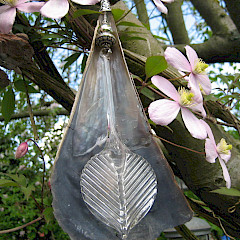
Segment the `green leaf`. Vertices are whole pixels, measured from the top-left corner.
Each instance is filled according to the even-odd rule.
[[[142,26],[131,22],[125,21],[123,21],[119,23],[118,22],[117,26],[125,26],[138,27],[142,27]]]
[[[15,186],[19,186],[17,183],[11,180],[4,179],[0,179],[0,187],[4,187]]]
[[[211,191],[212,192],[224,195],[233,196],[235,196],[240,197],[240,191],[236,189],[232,188],[229,189],[225,187],[220,187],[222,188]]]
[[[149,89],[145,87],[146,88],[142,88],[141,91],[142,94],[145,95],[145,96],[153,101],[155,100],[155,96],[154,92]]]
[[[126,36],[122,36],[121,39],[121,41],[125,41],[138,40],[142,40],[146,41],[146,39],[141,37],[133,36],[134,37]]]
[[[166,69],[168,65],[164,57],[162,56],[152,56],[148,58],[147,59],[145,66],[146,78],[149,78],[153,76],[158,74]]]
[[[65,59],[64,61],[66,61],[65,65],[64,66],[63,71],[67,70],[65,69],[67,68],[77,60],[81,54],[82,53],[75,53]]]
[[[24,80],[18,80],[14,82],[14,85],[17,90],[22,92],[26,92],[26,88],[25,85]],[[26,82],[27,86],[28,93],[39,93],[39,91],[35,89],[32,85],[29,84],[29,82]]]
[[[124,15],[125,11],[126,10],[118,9],[112,9],[112,11],[111,11],[113,15],[115,22],[116,22]]]
[[[3,99],[1,105],[1,112],[5,122],[6,125],[10,120],[15,108],[15,95],[12,88],[8,88],[6,92],[4,94]]]
[[[46,34],[46,33],[42,36],[41,37],[42,40],[45,39],[61,38],[62,38],[64,37],[59,34]]]
[[[31,185],[27,187],[21,187],[21,189],[24,194],[26,199],[28,200],[33,190],[34,192],[35,188],[33,185]]]
[[[87,60],[88,59],[88,55],[86,54],[84,54],[81,65],[81,73],[83,73],[85,69]]]
[[[80,9],[76,11],[75,11],[73,15],[73,18],[76,18],[84,15],[95,14],[100,14],[100,12],[88,9]]]
[[[51,207],[47,207],[43,212],[44,217],[47,223],[48,223],[54,219],[53,210],[53,208]]]
[[[19,185],[25,187],[27,186],[27,181],[26,177],[22,174],[21,175],[13,174],[4,174],[7,176],[11,178]]]

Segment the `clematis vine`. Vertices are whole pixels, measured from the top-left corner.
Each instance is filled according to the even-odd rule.
[[[151,80],[153,84],[157,87],[166,95],[173,100],[166,99],[162,99],[152,102],[149,106],[148,110],[150,119],[155,123],[163,126],[171,123],[177,116],[180,110],[181,110],[182,119],[186,127],[193,137],[200,139],[206,139],[207,135],[205,128],[201,121],[191,112],[191,110],[196,111],[201,113],[204,118],[206,113],[203,107],[203,103],[196,102],[194,97],[195,97],[194,93],[184,88],[181,88],[177,91],[172,83],[171,83],[166,79],[160,76],[153,76]]]
[[[206,70],[208,66],[202,59],[198,58],[196,51],[189,46],[185,46],[187,58],[178,50],[175,48],[171,47],[167,47],[164,54],[166,61],[171,65],[177,69],[182,72],[189,73],[189,76],[185,78],[188,82],[188,87],[193,91],[195,95],[195,99],[200,102],[201,100],[202,102],[202,96],[201,92],[206,95],[210,94],[211,92],[211,84],[210,80],[207,75]]]
[[[69,4],[68,0],[49,0],[41,9],[40,11],[42,15],[47,17],[56,19],[64,17],[68,12],[69,10]],[[93,5],[99,2],[101,0],[72,0],[72,2],[83,5]]]
[[[0,3],[5,4],[2,6],[0,6],[0,32],[7,34],[8,33],[11,31],[13,24],[15,20],[16,12],[17,10],[28,13],[39,12],[42,7],[43,7],[45,3],[43,2],[31,2],[28,0],[0,0]]]
[[[163,4],[163,2],[170,3],[174,2],[174,0],[153,0],[159,11],[165,14],[169,13],[168,12],[168,11],[167,7]]]
[[[222,138],[220,142],[216,145],[216,143],[211,129],[207,123],[202,120],[201,121],[205,127],[205,128],[207,132],[208,138],[206,138],[205,144],[206,160],[211,163],[215,163],[216,159],[217,158],[218,158],[223,171],[223,175],[226,182],[226,187],[229,188],[231,187],[231,181],[230,177],[226,164],[231,157],[231,153],[232,145],[228,145],[226,142],[226,140]]]

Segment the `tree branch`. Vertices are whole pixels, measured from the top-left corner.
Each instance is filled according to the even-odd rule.
[[[150,29],[149,19],[148,14],[144,0],[134,0],[135,5],[137,10],[138,18],[142,23],[143,25],[147,27],[147,29]]]
[[[185,24],[182,13],[181,7],[183,0],[175,0],[174,2],[168,5],[168,14],[165,16],[167,23],[168,26],[172,35],[174,43],[177,44],[190,44],[190,39],[189,41],[188,33],[186,29]]]
[[[231,18],[236,26],[240,34],[240,23],[239,19],[240,7],[240,0],[224,0],[226,4],[226,6]]]
[[[33,111],[33,115],[36,117],[48,116],[53,115],[69,115],[69,111],[68,111],[65,109],[61,109],[55,108],[57,109],[49,109],[37,110]],[[14,114],[11,116],[11,120],[18,119],[26,118],[30,117],[29,112],[21,112]],[[0,121],[4,121],[4,119],[1,115],[0,117]]]
[[[206,0],[202,1],[196,0],[191,0],[192,3],[206,22],[211,28],[213,32],[213,34],[218,35],[224,35],[229,34],[235,31],[236,31],[236,27],[231,19],[225,12],[221,6],[219,5],[218,1],[212,0]]]

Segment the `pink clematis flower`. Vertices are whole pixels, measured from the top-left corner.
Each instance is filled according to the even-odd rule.
[[[178,50],[177,49],[172,47],[168,47],[165,51],[164,55],[167,62],[174,67],[180,71],[188,73],[190,73],[186,80],[188,80],[189,85],[188,85],[190,89],[194,92],[197,101],[202,101],[202,96],[201,92],[207,95],[211,93],[211,83],[205,71],[208,66],[204,61],[200,59],[194,49],[193,49],[189,46],[185,46],[187,58]]]
[[[20,144],[17,149],[15,154],[15,158],[18,159],[24,156],[28,151],[28,146],[27,142],[24,142]]]
[[[168,12],[168,11],[167,7],[161,2],[171,3],[175,1],[173,0],[153,0],[159,11],[165,14],[169,13]]]
[[[41,9],[41,11],[40,11],[42,15],[47,17],[56,19],[64,17],[68,12],[69,10],[69,4],[68,0],[49,0]],[[74,2],[83,5],[93,5],[100,1],[101,0],[71,0]]]
[[[226,187],[229,188],[231,187],[231,181],[229,173],[225,163],[229,162],[228,161],[231,157],[231,153],[232,145],[228,145],[225,140],[225,139],[222,138],[220,142],[216,145],[216,143],[212,132],[211,129],[207,123],[202,120],[201,121],[205,127],[208,135],[208,138],[206,138],[205,144],[206,160],[211,163],[215,163],[216,158],[218,158],[223,171],[223,175],[226,182]]]
[[[15,18],[17,9],[20,11],[27,12],[25,13],[39,12],[45,3],[43,2],[31,2],[28,0],[0,0],[0,3],[6,4],[2,6],[0,6],[0,32],[7,34],[8,33],[11,31]]]
[[[157,87],[165,94],[174,100],[162,99],[158,100],[151,103],[148,109],[150,119],[157,124],[162,125],[167,125],[173,121],[176,117],[179,111],[181,110],[183,121],[186,127],[193,137],[200,139],[206,139],[207,135],[205,128],[200,121],[189,109],[200,112],[204,118],[207,115],[203,107],[203,103],[199,103],[194,100],[194,94],[188,90],[181,88],[177,91],[174,86],[166,79],[162,77],[158,76],[152,76],[152,83]]]

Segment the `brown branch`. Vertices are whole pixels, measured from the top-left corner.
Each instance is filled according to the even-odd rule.
[[[149,29],[150,29],[150,26],[148,14],[145,2],[143,1],[145,0],[134,0],[135,5],[137,10],[138,18],[142,23],[145,26]]]
[[[224,0],[226,4],[226,6],[231,18],[236,26],[240,34],[240,23],[239,19],[240,7],[240,0]]]
[[[232,31],[236,31],[236,27],[229,16],[226,13],[223,8],[219,5],[218,1],[212,0],[206,0],[202,1],[196,0],[191,0],[191,1],[193,5],[211,28],[213,32],[213,34],[218,35],[226,35],[231,34]]]
[[[178,225],[180,226],[176,226],[175,228],[180,235],[185,239],[190,240],[200,240],[185,226],[187,225]]]
[[[39,217],[36,219],[21,226],[10,229],[0,231],[0,234],[3,234],[12,232],[17,231],[28,226],[33,224],[43,219],[42,215],[41,217]]]
[[[174,44],[190,44],[190,42],[183,17],[181,7],[183,0],[175,0],[174,2],[168,5],[168,13],[165,17],[169,28],[173,38]]]
[[[61,108],[63,109],[49,109],[37,110],[33,111],[33,115],[37,117],[37,116],[41,117],[43,116],[58,115],[69,115],[69,112],[65,109]],[[24,112],[21,112],[14,114],[11,116],[11,120],[18,119],[26,118],[30,117],[29,112],[28,112],[22,111]],[[1,115],[0,117],[0,121],[4,121],[4,119]]]

